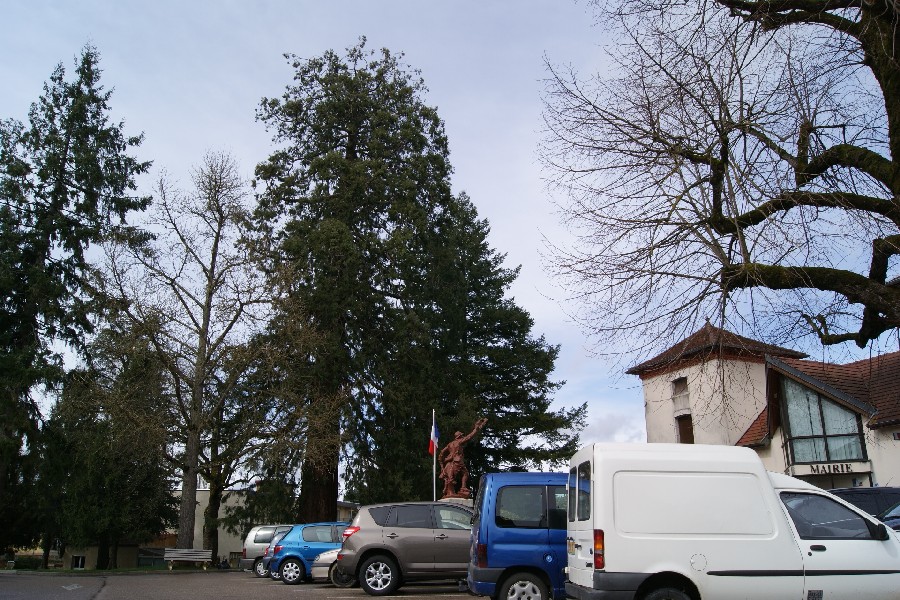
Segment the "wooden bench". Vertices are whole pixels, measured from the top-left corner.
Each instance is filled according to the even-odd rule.
[[[169,563],[169,570],[172,570],[175,561],[195,562],[202,562],[204,571],[211,560],[212,550],[202,549],[165,548],[164,555],[164,560]]]

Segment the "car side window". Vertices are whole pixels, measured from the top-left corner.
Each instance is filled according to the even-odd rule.
[[[412,528],[432,528],[431,513],[431,505],[400,505],[395,506],[389,522],[396,524],[397,527]]]
[[[781,499],[795,525],[799,536],[803,539],[819,540],[828,539],[853,539],[870,540],[874,538],[867,520],[847,507],[826,497],[817,494],[790,492],[781,492]]]
[[[388,524],[388,518],[390,514],[391,510],[391,506],[381,506],[369,509],[369,512],[373,520],[376,524],[380,526],[384,526]]]
[[[268,544],[271,540],[273,536],[275,529],[274,527],[261,527],[256,533],[254,539],[254,543],[263,543]]]
[[[302,532],[302,537],[304,541],[311,542],[332,542],[332,530],[331,526],[312,526],[310,527],[305,527]]]
[[[543,486],[505,486],[498,491],[497,498],[497,504],[495,520],[497,526],[503,528],[540,528],[547,527],[544,518],[545,503]]]
[[[436,506],[434,511],[435,519],[435,528],[442,529],[468,530],[471,526],[471,514],[463,510],[451,506],[443,507]]]

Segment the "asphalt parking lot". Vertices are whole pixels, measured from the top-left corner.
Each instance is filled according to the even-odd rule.
[[[0,572],[0,600],[241,600],[265,599],[269,600],[309,598],[320,600],[360,600],[372,598],[358,588],[339,588],[323,583],[307,583],[291,586],[267,579],[260,579],[244,571],[172,572],[105,574],[90,572],[79,574],[21,572]],[[439,598],[443,600],[470,600],[474,597],[467,593],[460,593],[455,582],[429,583],[404,585],[391,598]]]

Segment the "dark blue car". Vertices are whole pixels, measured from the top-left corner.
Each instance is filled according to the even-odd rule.
[[[323,552],[341,547],[342,533],[349,523],[345,522],[325,522],[294,525],[275,547],[269,566],[270,571],[278,573],[282,581],[287,584],[296,584],[309,578],[312,564],[316,556]]]
[[[888,526],[895,530],[900,531],[900,503],[898,503],[876,516],[876,517]]]
[[[534,600],[565,599],[566,535],[566,489],[567,475],[563,473],[518,473],[488,473],[482,476],[475,501],[470,558],[467,580],[471,593],[494,598],[528,598]]]

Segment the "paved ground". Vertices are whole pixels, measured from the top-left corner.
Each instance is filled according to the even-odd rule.
[[[271,580],[258,578],[247,572],[237,571],[179,572],[164,572],[140,574],[97,574],[88,572],[76,575],[55,573],[7,572],[0,571],[0,599],[5,600],[259,600],[301,599],[311,598],[318,600],[369,600],[373,599],[358,588],[343,589],[321,583],[307,583],[290,586]],[[400,588],[394,596],[400,598],[439,598],[443,600],[473,600],[469,593],[459,593],[456,583],[411,584]]]

